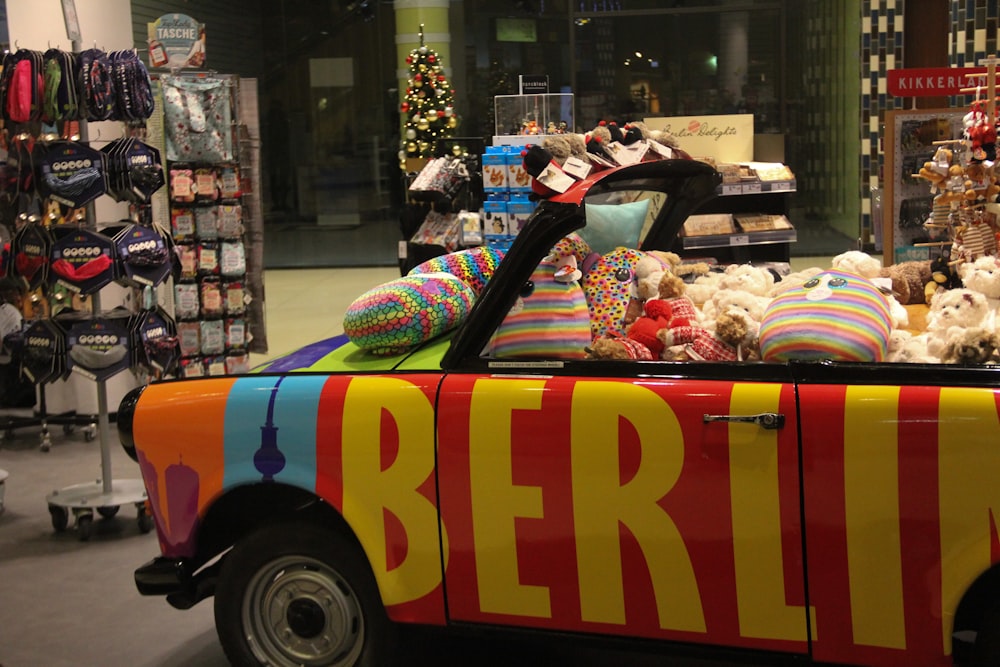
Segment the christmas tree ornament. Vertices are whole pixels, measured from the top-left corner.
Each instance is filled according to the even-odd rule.
[[[406,137],[408,140],[412,140],[416,138],[416,130],[413,128],[408,128],[406,131]]]

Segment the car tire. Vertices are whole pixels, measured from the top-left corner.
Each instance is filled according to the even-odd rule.
[[[966,663],[970,667],[992,667],[1000,664],[1000,610],[990,610],[984,614],[982,624],[977,634],[973,648],[971,660]]]
[[[227,658],[235,665],[290,665],[348,667],[372,667],[390,664],[394,641],[394,631],[381,603],[374,577],[360,547],[348,536],[307,523],[296,522],[263,528],[236,543],[222,564],[216,589],[214,610],[217,633]]]

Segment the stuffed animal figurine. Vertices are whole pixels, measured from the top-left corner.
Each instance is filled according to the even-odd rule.
[[[931,280],[930,259],[920,261],[909,261],[895,264],[882,268],[878,276],[891,279],[893,296],[903,305],[920,304],[925,302],[925,286]]]
[[[583,274],[582,284],[590,314],[592,338],[596,339],[608,333],[624,336],[627,327],[626,318],[631,300],[637,297],[635,282],[635,273],[637,265],[647,255],[641,251],[624,247],[620,247],[604,255],[587,257],[581,267]]]
[[[963,287],[963,283],[957,272],[953,269],[948,257],[940,255],[931,261],[931,280],[925,286],[925,301],[927,305],[930,305],[932,298],[937,294],[951,289],[955,289]]]
[[[682,325],[660,330],[658,337],[666,350],[671,350],[669,360],[711,361],[743,361],[746,347],[751,345],[753,334],[746,319],[734,312],[728,312],[720,315],[716,322],[716,326],[714,331],[695,325]]]
[[[643,307],[643,316],[636,320],[628,329],[627,337],[648,348],[653,356],[657,358],[661,357],[663,350],[663,344],[657,333],[663,329],[668,329],[674,326],[697,324],[699,320],[699,312],[691,300],[684,296],[685,285],[682,279],[669,272],[661,272],[658,288],[657,296],[646,300]]]
[[[762,300],[745,291],[729,289],[718,290],[713,296],[711,300],[704,305],[702,311],[702,318],[703,326],[710,329],[715,329],[719,315],[728,312],[735,312],[746,318],[751,329],[756,334],[758,330],[766,308]],[[703,314],[708,310],[712,310],[716,315],[710,318]]]
[[[939,363],[939,359],[930,355],[927,350],[927,336],[922,334],[915,336],[910,332],[903,329],[895,329],[890,336],[886,361],[894,363]]]
[[[522,293],[493,336],[489,345],[490,356],[499,357],[532,357],[566,359],[586,358],[586,349],[591,342],[589,313],[582,287],[574,280],[567,281],[559,279],[565,266],[575,266],[575,258],[570,255],[562,257],[548,257],[540,263],[531,276],[527,289]]]
[[[356,346],[377,356],[390,356],[404,353],[416,346],[458,326],[468,314],[476,297],[475,292],[464,282],[452,274],[438,273],[408,275],[380,285],[362,294],[349,307],[343,319],[343,331]]]
[[[1000,345],[1000,336],[994,331],[980,326],[966,329],[957,328],[950,333],[941,354],[941,362],[946,363],[968,365],[980,365],[990,363],[995,363],[994,355]]]
[[[756,299],[763,310],[772,298],[767,295],[774,285],[774,276],[769,269],[748,264],[733,264],[727,266],[716,286],[718,290],[742,291]],[[719,313],[715,310],[714,297],[714,292],[709,299],[705,301],[702,307],[702,311],[706,320],[714,320]]]
[[[853,273],[867,279],[882,288],[890,305],[894,328],[906,328],[909,324],[909,315],[907,311],[894,294],[885,292],[891,289],[892,281],[889,277],[881,278],[882,268],[881,261],[861,251],[848,251],[833,258],[831,262],[832,268]],[[915,290],[915,286],[908,283],[906,288]]]
[[[871,280],[879,275],[882,265],[881,261],[865,252],[853,250],[839,254],[831,260],[831,268],[849,272]]]
[[[990,255],[980,257],[974,261],[959,265],[958,274],[965,288],[981,293],[986,297],[991,310],[996,311],[1000,305],[1000,258]]]
[[[994,329],[994,318],[986,296],[981,293],[965,288],[960,288],[947,291],[935,296],[930,305],[925,336],[927,340],[927,351],[929,355],[941,359],[946,347],[961,330],[977,328]]]
[[[831,269],[815,276],[800,287],[788,291],[773,300],[766,309],[761,322],[759,337],[761,356],[764,361],[823,360],[882,362],[886,357],[892,322],[889,303],[879,289],[870,281],[848,272]]]
[[[622,336],[606,335],[593,341],[587,349],[588,358],[598,360],[653,360],[654,358],[648,347],[634,340]]]
[[[503,258],[506,251],[489,246],[479,246],[446,254],[428,260],[416,266],[408,272],[408,275],[416,275],[443,272],[453,274],[467,284],[478,297]]]
[[[823,272],[823,268],[815,267],[808,267],[799,271],[793,272],[783,276],[775,282],[774,286],[769,291],[767,295],[772,298],[776,297],[788,291],[799,287],[810,279]]]

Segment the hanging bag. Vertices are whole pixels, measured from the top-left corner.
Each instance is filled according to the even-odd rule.
[[[180,77],[165,76],[161,80],[163,90],[167,159],[173,161],[211,163],[228,162],[234,159],[232,132],[232,117],[229,82],[221,79],[203,79],[191,80]]]

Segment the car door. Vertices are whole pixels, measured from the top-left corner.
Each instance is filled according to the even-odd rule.
[[[484,362],[481,372],[450,373],[443,382],[438,409],[438,469],[441,519],[447,536],[445,577],[449,618],[453,621],[653,638],[796,653],[807,653],[810,621],[805,599],[799,490],[798,427],[794,386],[783,378],[783,367],[711,364],[575,361]]]
[[[950,665],[957,610],[967,589],[1000,558],[1000,541],[997,537],[996,475],[1000,465],[996,444],[1000,435],[1000,392],[989,368],[895,364],[846,370],[816,365],[798,370],[801,418],[803,425],[803,484],[810,599],[817,611],[813,657],[830,663],[868,665]]]

